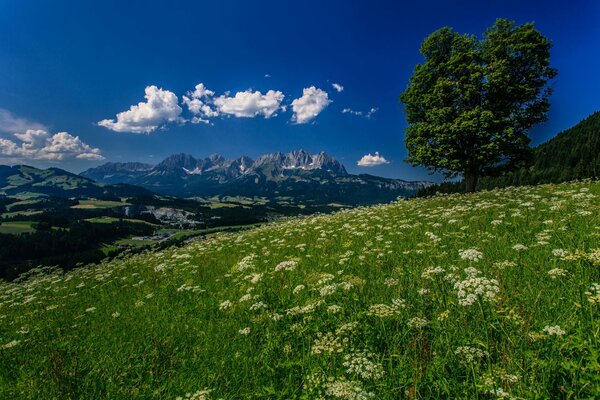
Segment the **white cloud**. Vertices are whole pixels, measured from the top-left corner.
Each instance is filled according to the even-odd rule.
[[[368,112],[358,111],[354,110],[350,108],[343,108],[342,113],[346,114],[346,113],[358,116],[363,116],[366,118],[370,119],[373,114],[378,111],[378,108],[371,108]]]
[[[213,110],[207,103],[211,101],[212,96],[214,96],[215,92],[206,88],[203,83],[199,83],[193,92],[189,92],[182,97],[184,103],[187,107],[189,111],[195,115],[190,121],[195,124],[202,123],[209,123],[208,119],[219,115],[217,111]]]
[[[378,153],[380,152],[375,152],[375,154],[374,155],[368,154],[363,156],[357,163],[358,166],[368,167],[372,167],[384,164],[388,164],[390,162]]]
[[[28,120],[28,119],[18,117],[13,114],[9,111],[5,109],[0,108],[0,132],[8,133],[12,134],[18,132],[23,132],[28,129],[39,130],[47,130],[47,127],[40,123]]]
[[[104,159],[99,148],[93,148],[84,142],[77,136],[73,136],[66,132],[59,132],[53,135],[44,130],[28,130],[23,133],[16,133],[13,135],[18,141],[0,138],[0,155],[5,156],[14,160],[40,160],[61,161],[69,159],[100,160]]]
[[[328,93],[313,86],[308,88],[304,88],[303,92],[303,96],[292,101],[292,109],[294,113],[292,120],[299,124],[303,124],[309,122],[321,113],[332,101],[328,99]]]
[[[179,105],[177,96],[172,92],[157,87],[153,85],[145,87],[145,94],[146,102],[141,102],[136,105],[132,105],[129,110],[121,112],[116,115],[116,119],[106,119],[98,122],[98,125],[103,126],[117,132],[150,133],[162,126],[167,122],[181,121],[180,116],[182,109]]]
[[[332,86],[338,93],[343,91],[345,87],[340,84],[336,83],[332,83]]]
[[[250,89],[243,92],[237,92],[234,97],[230,97],[227,93],[218,97],[214,98],[213,102],[220,114],[233,115],[237,117],[255,117],[262,114],[266,119],[272,117],[281,107],[284,96],[283,92],[271,90],[264,94],[259,91],[252,92]]]

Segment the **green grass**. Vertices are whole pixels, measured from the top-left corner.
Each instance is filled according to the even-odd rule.
[[[35,230],[31,225],[35,222],[29,221],[12,221],[10,222],[3,222],[0,226],[0,233],[11,234],[17,234],[34,232]]]
[[[10,212],[4,213],[0,215],[3,218],[12,218],[18,216],[30,216],[40,214],[44,212],[41,210],[33,210],[31,211],[20,211]]]
[[[98,208],[111,208],[125,206],[130,205],[130,203],[124,202],[111,201],[101,200],[79,200],[79,204],[71,207],[74,208],[91,208],[89,209]]]
[[[393,204],[340,211],[334,214],[287,219],[242,232],[217,234],[186,246],[121,258],[65,273],[40,274],[22,282],[0,284],[0,398],[84,399],[170,399],[195,393],[195,399],[495,399],[599,398],[600,394],[599,358],[600,354],[600,277],[600,183],[583,182],[402,201]]]
[[[121,219],[113,217],[96,217],[92,218],[86,219],[86,221],[94,223],[110,223],[122,221],[127,222],[137,223],[141,223],[153,226],[156,226],[156,224],[153,224],[147,221],[137,219],[133,219],[123,218]]]

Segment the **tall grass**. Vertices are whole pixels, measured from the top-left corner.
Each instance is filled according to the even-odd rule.
[[[131,256],[65,273],[46,271],[19,282],[0,284],[0,398],[15,399],[132,399],[286,399],[517,398],[596,398],[600,396],[599,354],[600,324],[600,183],[582,182],[428,198],[278,222],[240,233],[223,234],[179,248]]]

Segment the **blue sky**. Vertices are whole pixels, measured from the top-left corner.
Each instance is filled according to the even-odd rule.
[[[431,31],[450,25],[460,32],[479,34],[501,16],[522,23],[534,20],[538,29],[553,41],[552,65],[558,69],[549,121],[530,132],[535,145],[600,109],[600,3],[592,0],[483,2],[479,1],[307,1],[297,2],[275,1],[156,2],[148,1],[1,1],[0,6],[0,133],[0,162],[58,166],[77,172],[107,160],[157,162],[171,153],[185,152],[199,157],[218,152],[229,158],[302,148],[312,152],[327,151],[345,164],[348,170],[404,179],[432,179],[425,170],[407,165],[403,133],[406,123],[398,97],[406,85],[415,65],[421,62],[419,44]],[[181,98],[202,82],[209,91],[209,97],[198,94],[197,114],[193,114]],[[390,163],[372,167],[359,167],[356,161],[377,151]],[[144,93],[148,86],[153,104],[116,117],[144,100]],[[205,112],[219,114],[208,119],[198,106],[209,105]],[[192,117],[210,121],[191,124]],[[117,132],[129,129],[147,133]],[[340,93],[331,84],[343,85]],[[344,108],[363,113],[343,112]]]

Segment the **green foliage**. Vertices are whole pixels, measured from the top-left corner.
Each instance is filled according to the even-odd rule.
[[[479,189],[490,189],[511,186],[533,185],[545,183],[557,183],[579,179],[600,179],[600,112],[596,112],[576,125],[558,134],[548,141],[533,149],[532,161],[527,165],[513,171],[508,171],[492,176],[484,176],[479,180]],[[455,193],[461,191],[464,184],[460,182],[446,182],[444,183],[423,188],[417,193],[418,197],[433,195],[437,192],[444,193]]]
[[[448,27],[438,30],[425,39],[420,48],[426,62],[416,66],[408,86],[399,99],[404,103],[409,126],[406,131],[406,144],[408,151],[408,161],[415,165],[423,165],[434,171],[440,171],[451,177],[462,173],[470,189],[474,189],[478,176],[500,167],[507,168],[526,159],[529,148],[528,130],[535,124],[545,120],[549,105],[550,88],[546,86],[548,81],[556,75],[556,70],[549,66],[551,43],[535,29],[533,24],[516,25],[506,20],[500,19],[486,31],[482,40],[477,40],[474,36],[458,34]]]
[[[581,182],[418,199],[276,222],[243,232],[216,235],[186,246],[124,257],[64,273],[57,271],[35,274],[0,287],[0,399],[87,399],[174,399],[179,396],[198,399],[428,399],[432,398],[475,399],[509,398],[526,399],[597,398],[600,308],[600,183]]]

